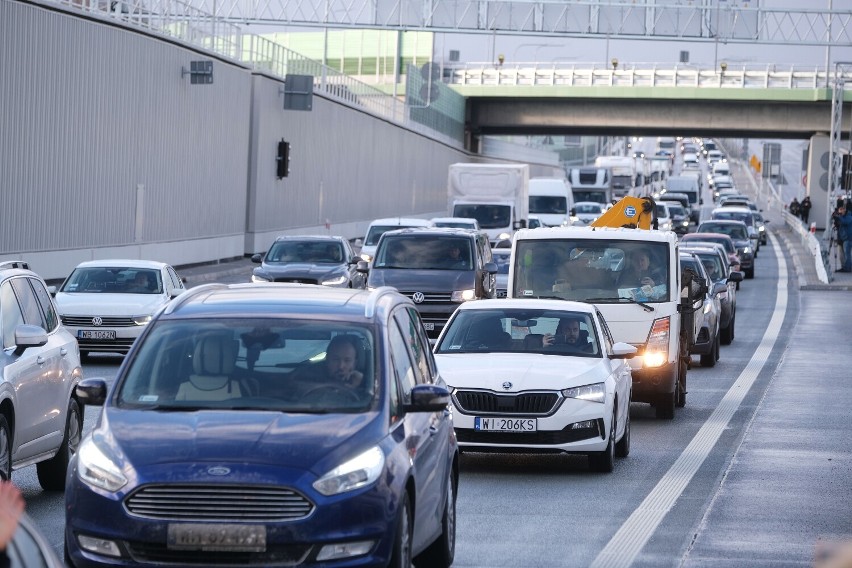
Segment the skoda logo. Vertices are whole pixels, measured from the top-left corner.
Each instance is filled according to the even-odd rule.
[[[510,381],[506,381],[502,383],[502,388],[505,390],[510,390],[513,386],[513,385]]]
[[[224,476],[229,475],[231,471],[229,468],[221,466],[213,466],[215,467],[210,467],[207,471],[208,474],[214,476]]]
[[[92,318],[92,325],[96,326],[100,326],[104,323],[103,322],[102,318],[98,316]]]
[[[636,214],[636,210],[635,207],[631,206],[627,206],[625,209],[625,216],[633,218]]]
[[[412,299],[414,303],[419,304],[423,302],[425,298],[425,295],[421,292],[417,291],[419,292],[414,292]]]

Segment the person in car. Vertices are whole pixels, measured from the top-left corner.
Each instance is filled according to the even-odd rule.
[[[703,264],[708,274],[713,281],[719,280],[721,276],[719,273],[716,263],[711,260],[707,259],[708,260],[702,260],[702,264]]]
[[[151,288],[149,285],[149,279],[145,272],[140,271],[136,273],[133,281],[131,281],[127,291],[130,293],[147,293],[151,292]]]
[[[592,346],[588,341],[587,336],[581,331],[580,324],[580,320],[575,318],[565,318],[560,320],[556,330],[555,334],[544,334],[542,337],[542,346],[546,348],[551,348],[555,350],[562,351],[592,352]]]
[[[639,287],[648,286],[653,287],[659,284],[665,283],[665,277],[663,269],[657,266],[652,265],[650,254],[646,251],[641,249],[633,252],[630,256],[630,264],[621,274],[618,279],[619,285],[625,287]]]
[[[462,269],[466,268],[468,264],[462,254],[460,245],[456,242],[450,242],[445,251],[445,255],[440,263],[442,268],[455,269]]]
[[[326,348],[325,360],[323,364],[309,365],[296,373],[298,378],[307,380],[318,385],[326,385],[341,386],[353,388],[361,385],[365,377],[357,368],[359,362],[359,339],[352,335],[343,334],[336,336],[330,340]]]

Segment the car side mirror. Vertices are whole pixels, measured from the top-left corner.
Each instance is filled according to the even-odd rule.
[[[251,261],[254,263],[261,264],[262,262],[263,253],[256,253],[251,256]]]
[[[55,297],[57,292],[57,287],[52,285],[47,287],[48,292],[51,297]]]
[[[744,272],[740,271],[731,271],[730,276],[729,274],[728,281],[731,282],[739,282],[743,281],[744,277]]]
[[[100,406],[104,404],[107,392],[107,385],[105,380],[101,378],[90,378],[81,380],[75,388],[75,393],[78,399],[82,404],[87,405]]]
[[[634,346],[624,342],[618,342],[612,345],[612,353],[611,358],[616,359],[629,359],[634,357],[637,352],[637,348]]]
[[[490,274],[495,274],[498,272],[498,268],[495,262],[487,262],[484,266],[484,270]]]
[[[435,412],[447,409],[450,402],[450,392],[445,388],[437,385],[427,384],[423,384],[412,387],[410,395],[410,403],[404,406],[405,412]]]
[[[365,273],[365,274],[369,272],[369,264],[367,261],[363,260],[358,260],[356,266],[356,270],[361,273]]]
[[[727,291],[727,282],[717,282],[713,286],[712,293],[713,297]]]
[[[29,324],[20,324],[15,328],[14,335],[16,348],[13,354],[20,356],[27,348],[34,347],[39,347],[45,345],[48,340],[47,332],[40,326]]]

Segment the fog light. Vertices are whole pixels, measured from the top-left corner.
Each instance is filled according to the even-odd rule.
[[[119,548],[116,542],[109,540],[82,535],[78,535],[77,539],[81,548],[89,552],[105,556],[120,557],[122,556]]]
[[[586,420],[588,421],[583,421],[575,423],[571,425],[571,429],[574,430],[587,429],[594,428],[595,424],[595,420]]]
[[[354,557],[363,555],[368,553],[373,546],[374,541],[357,541],[359,542],[337,543],[323,546],[317,556],[317,561],[324,561],[341,559]]]

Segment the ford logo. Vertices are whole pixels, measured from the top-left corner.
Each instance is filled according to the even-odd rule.
[[[510,381],[506,381],[502,383],[502,388],[505,390],[510,390],[513,386],[513,385]]]
[[[98,316],[92,318],[92,325],[96,326],[100,326],[104,323],[103,322],[102,318]]]
[[[422,303],[425,299],[425,295],[421,292],[417,291],[419,292],[414,292],[413,296],[412,294],[412,299],[414,303],[418,304]]]
[[[213,476],[224,476],[228,475],[232,472],[229,468],[221,466],[216,466],[208,468],[207,473]]]

